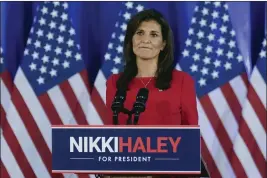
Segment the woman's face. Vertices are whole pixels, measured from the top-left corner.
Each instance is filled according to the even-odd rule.
[[[152,21],[145,21],[141,23],[139,27],[136,31],[132,39],[133,51],[137,58],[138,59],[148,60],[149,59],[154,59],[158,60],[158,58],[160,51],[164,49],[165,45],[165,41],[163,41],[162,33],[161,31],[161,27],[156,21],[150,20]]]

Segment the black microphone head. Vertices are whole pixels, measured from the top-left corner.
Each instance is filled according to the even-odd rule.
[[[123,107],[124,101],[125,103],[126,95],[126,90],[117,90],[115,95],[114,98],[114,99],[112,103],[111,109],[114,111],[121,111],[121,110]]]
[[[145,110],[145,106],[148,98],[149,90],[145,88],[141,88],[138,93],[136,97],[136,102],[134,104],[133,108],[133,112],[136,113],[144,112]]]
[[[136,98],[136,102],[137,101],[141,102],[146,103],[146,102],[148,98],[148,96],[149,90],[145,88],[141,88],[138,93]]]

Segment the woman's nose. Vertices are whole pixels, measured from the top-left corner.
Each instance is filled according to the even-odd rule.
[[[150,39],[149,35],[143,35],[142,40],[143,43],[151,43],[151,39]]]

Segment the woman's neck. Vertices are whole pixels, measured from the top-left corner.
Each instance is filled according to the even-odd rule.
[[[149,60],[137,59],[136,61],[138,70],[137,77],[154,77],[156,73],[157,69],[157,60]]]

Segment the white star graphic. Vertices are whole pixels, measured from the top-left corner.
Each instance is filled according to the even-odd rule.
[[[51,69],[51,71],[49,72],[51,76],[52,77],[57,76],[57,71],[55,69]]]
[[[127,12],[123,15],[125,20],[129,20],[131,18],[131,14]]]
[[[43,64],[44,63],[48,63],[49,61],[49,57],[45,55],[42,57]]]
[[[208,45],[205,49],[207,53],[208,53],[212,52],[212,48],[214,48],[212,46]]]
[[[145,7],[139,4],[136,8],[137,11],[139,12],[143,11],[144,8]]]
[[[65,60],[62,65],[63,65],[64,69],[69,68],[70,63],[69,62]]]
[[[113,60],[115,63],[116,64],[120,64],[121,62],[121,57],[120,59],[117,55]]]
[[[208,73],[208,68],[204,67],[203,67],[201,71],[202,75],[207,75]]]
[[[219,72],[217,71],[213,71],[211,75],[212,75],[213,79],[218,78],[219,78]]]
[[[53,33],[49,32],[47,35],[48,40],[52,40],[54,37]]]
[[[185,49],[182,53],[184,57],[190,56],[189,55],[189,51]]]
[[[210,64],[211,59],[210,58],[206,56],[203,61],[205,62],[203,63],[207,64],[205,65]]]
[[[231,63],[227,62],[226,62],[224,66],[225,68],[225,70],[230,70],[232,67]]]
[[[49,25],[49,26],[51,29],[56,28],[56,22],[52,21],[51,21]]]
[[[111,54],[107,53],[106,53],[104,57],[106,61],[107,60],[110,60],[111,58]]]
[[[67,41],[68,48],[69,47],[75,46],[74,45],[74,41],[70,39]]]
[[[38,84],[44,84],[44,78],[40,76],[37,80]]]
[[[108,49],[113,49],[113,43],[109,43],[108,45]]]
[[[215,69],[216,68],[221,66],[221,61],[220,61],[216,59],[213,64],[215,65]]]
[[[113,74],[118,74],[119,70],[117,68],[113,67],[111,71]]]
[[[198,71],[198,66],[194,64],[190,67],[190,68],[192,72],[194,72]]]
[[[198,82],[201,87],[206,85],[206,80],[203,78],[201,78]]]
[[[36,70],[36,65],[37,64],[31,63],[29,67],[30,67],[31,71]]]
[[[51,51],[51,45],[47,44],[46,44],[44,48],[46,52]]]
[[[192,40],[188,39],[187,39],[185,43],[186,45],[187,46],[191,46]]]
[[[81,59],[81,54],[77,53],[75,56],[76,61],[82,60]]]
[[[65,56],[68,58],[71,58],[72,56],[72,51],[68,50],[65,52]]]
[[[129,2],[125,3],[125,4],[128,10],[129,9],[133,8],[133,2]]]
[[[51,15],[53,18],[58,17],[58,11],[54,10],[51,12]]]
[[[47,72],[47,68],[45,66],[41,66],[40,71],[42,74]]]
[[[43,35],[43,30],[39,29],[38,30],[36,33],[38,37],[44,36]]]
[[[54,66],[60,65],[59,64],[59,59],[55,58],[54,58],[52,62]]]

